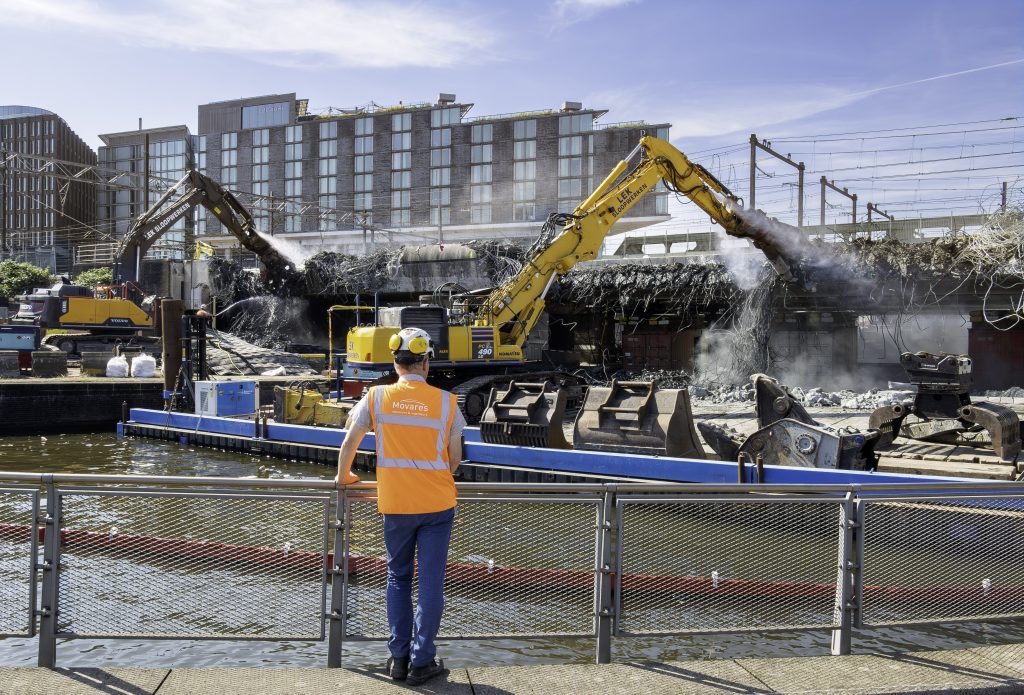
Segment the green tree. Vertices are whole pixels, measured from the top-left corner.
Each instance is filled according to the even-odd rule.
[[[34,287],[42,287],[51,285],[54,279],[48,271],[32,264],[9,260],[0,261],[0,297],[12,298],[16,295],[31,291]]]
[[[98,284],[103,285],[109,285],[112,281],[112,268],[106,267],[100,267],[87,270],[78,275],[75,279],[75,284],[85,286],[91,288]]]

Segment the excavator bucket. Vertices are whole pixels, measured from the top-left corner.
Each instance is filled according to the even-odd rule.
[[[492,443],[545,448],[565,449],[569,448],[562,428],[567,398],[566,389],[554,387],[550,382],[526,383],[511,381],[504,392],[492,388],[488,402],[480,421],[480,432],[482,440],[487,443]]]
[[[575,422],[573,446],[577,449],[665,456],[703,458],[705,454],[694,429],[689,397],[687,389],[657,389],[653,382],[623,382],[613,381],[610,387],[591,387]]]
[[[307,389],[286,388],[274,386],[274,418],[277,423],[307,425],[312,424],[317,404],[323,403],[323,396],[315,390]]]

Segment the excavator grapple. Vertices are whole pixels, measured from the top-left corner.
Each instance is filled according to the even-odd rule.
[[[702,458],[705,454],[694,429],[688,391],[684,389],[657,389],[653,382],[614,382],[608,387],[591,387],[575,422],[573,445],[576,449],[665,456]]]
[[[482,441],[489,443],[547,448],[566,449],[570,447],[562,430],[567,399],[567,389],[557,388],[549,382],[527,383],[512,381],[505,390],[492,388],[488,402],[480,421],[480,432]]]
[[[978,444],[981,431],[987,432],[996,455],[1006,461],[1015,461],[1021,450],[1021,434],[1019,418],[1011,409],[992,403],[972,402],[969,393],[972,382],[972,361],[968,356],[943,353],[909,352],[901,354],[901,364],[918,390],[915,400],[881,407],[873,412],[869,420],[869,427],[881,431],[879,446],[889,446],[897,436],[925,441],[955,444]],[[906,421],[909,415],[915,416],[917,421]]]

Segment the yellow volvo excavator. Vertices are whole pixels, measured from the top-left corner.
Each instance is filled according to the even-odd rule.
[[[344,375],[347,395],[359,395],[365,386],[391,376],[391,355],[387,341],[401,327],[416,326],[429,331],[434,345],[431,375],[457,393],[468,418],[473,422],[481,414],[491,387],[513,375],[533,371],[540,366],[524,361],[523,345],[545,308],[545,298],[555,280],[580,262],[594,259],[613,225],[661,180],[670,191],[687,196],[732,236],[750,239],[764,253],[783,279],[794,280],[790,267],[796,234],[758,211],[742,210],[742,201],[708,171],[661,138],[643,136],[637,146],[572,213],[551,215],[520,272],[501,286],[457,297],[450,307],[430,306],[385,308],[378,311],[375,326],[357,326],[348,332]],[[639,155],[641,160],[630,170],[631,162]]]

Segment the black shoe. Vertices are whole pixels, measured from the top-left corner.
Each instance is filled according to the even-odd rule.
[[[398,658],[394,657],[389,657],[386,663],[386,672],[393,680],[398,681],[406,680],[409,673],[409,666],[410,660],[408,656]]]
[[[440,665],[436,661],[432,660],[428,665],[420,667],[413,667],[409,670],[408,677],[406,681],[407,684],[413,686],[419,685],[437,676],[448,674],[449,670],[444,667],[443,660]]]

